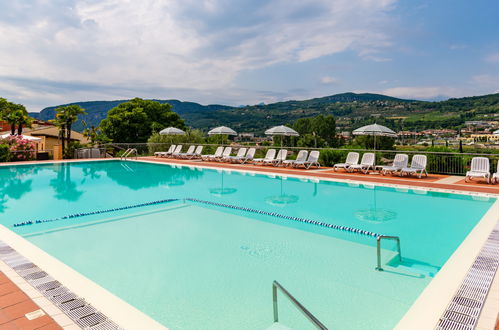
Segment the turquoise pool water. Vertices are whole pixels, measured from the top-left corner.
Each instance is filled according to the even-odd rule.
[[[292,293],[327,326],[345,329],[390,329],[396,324],[432,278],[496,199],[474,199],[469,196],[378,187],[247,174],[134,162],[104,161],[0,168],[0,222],[171,329],[264,329],[272,326],[271,282],[277,280]],[[390,263],[384,273],[375,271],[375,239],[266,215],[187,201],[183,198],[194,198],[356,228],[381,234],[401,236],[403,264]],[[19,227],[13,225],[29,220],[55,219],[71,214],[111,209],[171,198],[179,201]],[[298,312],[281,299],[281,323],[293,329],[306,329],[309,325]],[[392,255],[387,244],[385,262]]]

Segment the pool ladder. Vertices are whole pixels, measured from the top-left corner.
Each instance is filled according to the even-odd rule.
[[[390,236],[382,235],[377,237],[377,266],[375,269],[379,271],[383,271],[383,269],[381,266],[381,241],[384,240],[392,240],[396,241],[397,245],[398,255],[399,262],[403,261],[402,260],[400,242],[400,238],[397,236]]]
[[[273,303],[274,322],[279,322],[278,313],[278,308],[277,291],[280,290],[284,295],[286,297],[292,302],[294,306],[300,310],[309,321],[313,323],[316,328],[322,330],[327,330],[328,328],[322,324],[319,320],[288,292],[285,288],[281,286],[279,282],[273,281],[272,287]]]
[[[131,159],[133,153],[134,155],[135,153],[135,159],[137,159],[138,153],[136,148],[129,148],[121,155],[120,159],[122,160],[126,160],[129,156]]]

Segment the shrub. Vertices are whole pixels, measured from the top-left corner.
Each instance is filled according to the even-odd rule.
[[[10,148],[8,144],[0,144],[0,162],[8,162],[10,159]]]
[[[348,150],[338,150],[328,149],[324,149],[320,151],[320,159],[319,161],[322,166],[331,166],[337,163],[345,162],[344,161],[348,152]]]
[[[4,139],[3,138],[3,143],[8,145],[9,149],[10,156],[9,157],[9,161],[23,161],[32,160],[36,158],[36,148],[35,143],[23,138],[19,136],[10,136]]]

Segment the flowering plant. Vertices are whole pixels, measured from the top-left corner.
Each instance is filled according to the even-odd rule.
[[[12,135],[1,140],[0,143],[5,144],[9,146],[10,156],[10,160],[15,161],[32,160],[36,158],[36,147],[35,143],[23,138],[22,136]]]

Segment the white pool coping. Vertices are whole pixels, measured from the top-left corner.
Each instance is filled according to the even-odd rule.
[[[409,330],[432,329],[437,325],[440,318],[449,304],[462,282],[466,275],[499,219],[499,199],[490,208],[447,261],[431,282],[430,282],[397,325],[395,329],[400,330]]]
[[[20,236],[2,225],[0,225],[0,236],[4,242],[65,286],[71,291],[85,300],[98,310],[120,326],[126,329],[134,329],[141,330],[145,329],[156,330],[163,330],[168,329],[139,310],[127,303],[97,284]]]
[[[489,235],[499,218],[499,199],[491,207],[452,255],[435,277],[428,285],[397,325],[395,329],[402,330],[431,329],[435,327]],[[0,225],[0,235],[6,243],[44,270],[76,294],[83,298],[116,323],[127,329],[167,329],[167,328],[103,288],[2,225]],[[371,182],[352,179],[330,178],[320,178],[304,174],[295,174],[272,172],[273,176],[290,177],[301,179],[347,183],[353,185],[390,187],[408,191],[421,192],[431,191],[483,197],[499,198],[498,194],[466,191],[450,189],[414,186],[402,184]],[[265,175],[270,173],[252,170],[248,168],[219,168],[195,164],[175,163],[160,162],[151,160],[137,159],[132,161],[162,165],[182,167],[198,168],[228,172],[244,172],[259,175]],[[107,159],[90,159],[66,161],[67,160],[44,162],[25,162],[21,164],[0,164],[0,166],[37,165],[59,163],[74,163],[79,162],[120,160],[115,158]]]

